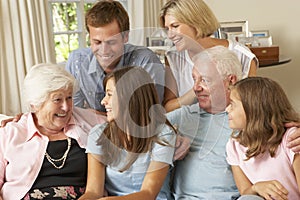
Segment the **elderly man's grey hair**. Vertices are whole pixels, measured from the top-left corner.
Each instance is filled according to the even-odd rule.
[[[238,59],[236,54],[227,48],[223,46],[215,46],[204,50],[197,54],[193,57],[193,61],[197,67],[197,62],[201,64],[202,63],[206,61],[214,63],[216,67],[218,72],[222,78],[226,78],[229,75],[235,75],[237,79],[238,80],[242,79],[242,66],[239,60]]]
[[[24,106],[26,106],[29,111],[33,111],[31,107],[40,107],[49,97],[50,93],[62,89],[73,89],[73,94],[78,90],[78,85],[74,77],[69,73],[61,66],[56,64],[42,63],[33,66],[29,71],[26,76],[24,80],[23,91],[23,98]]]

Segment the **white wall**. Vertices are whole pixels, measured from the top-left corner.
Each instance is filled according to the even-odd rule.
[[[286,64],[265,68],[258,69],[258,76],[265,76],[273,79],[279,82],[286,92],[295,109],[300,112],[300,21],[300,0],[290,0],[286,1],[278,0],[231,0],[222,1],[210,0],[205,0],[217,17],[219,21],[248,20],[249,26],[249,30],[269,30],[269,31],[273,38],[273,44],[279,45],[279,49],[280,53],[291,57],[292,61]]]

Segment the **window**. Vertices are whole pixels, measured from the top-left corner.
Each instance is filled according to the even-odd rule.
[[[85,13],[97,0],[48,0],[53,28],[52,30],[54,36],[53,41],[55,45],[56,61],[58,63],[65,62],[68,58],[70,52],[78,48],[83,48],[88,46],[89,42],[88,35],[85,26]],[[127,9],[127,0],[120,0],[123,6]]]

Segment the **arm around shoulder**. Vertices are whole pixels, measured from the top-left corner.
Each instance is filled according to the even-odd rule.
[[[248,75],[250,77],[256,76],[257,74],[258,63],[256,62],[259,62],[254,59],[256,58],[252,59],[251,64],[250,62],[250,67]]]

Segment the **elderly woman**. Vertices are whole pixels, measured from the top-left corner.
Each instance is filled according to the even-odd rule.
[[[17,122],[8,123],[5,127],[0,129],[0,189],[1,187],[0,199],[10,200],[23,199],[77,199],[83,194],[85,190],[87,166],[87,157],[85,153],[85,148],[89,130],[95,125],[100,123],[104,123],[106,118],[103,116],[97,115],[88,110],[73,108],[73,101],[72,96],[76,89],[75,80],[72,76],[62,68],[56,65],[48,64],[42,64],[33,66],[25,78],[23,92],[24,102],[30,111],[22,115],[21,119]]]

